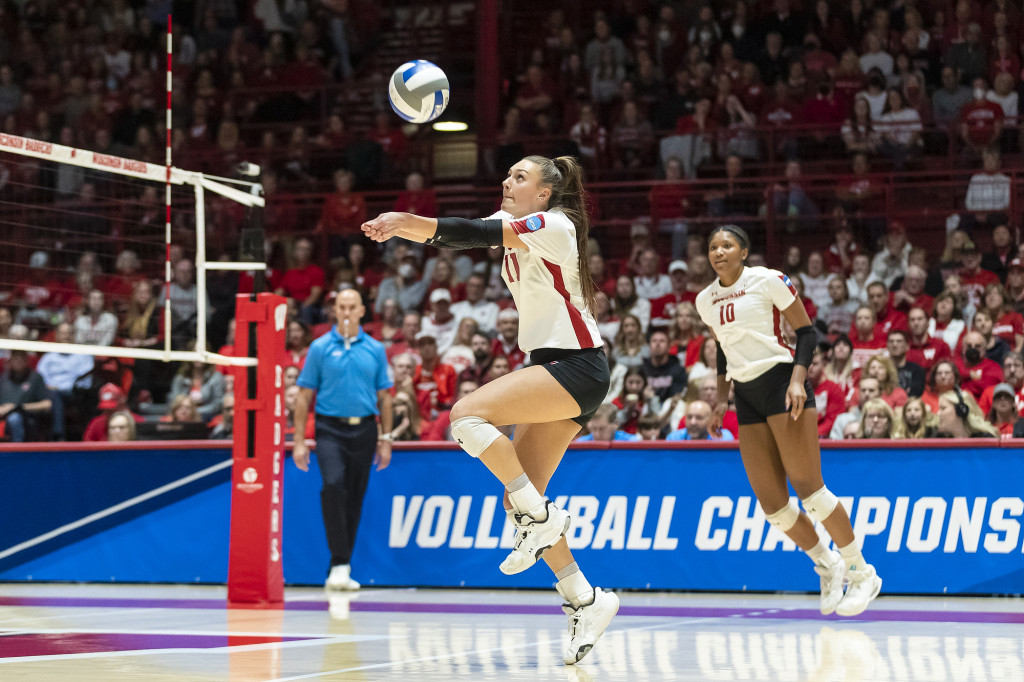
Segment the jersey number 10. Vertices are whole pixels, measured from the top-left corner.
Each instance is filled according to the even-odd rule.
[[[733,303],[729,303],[719,308],[720,316],[720,324],[724,325],[735,321],[735,311]]]

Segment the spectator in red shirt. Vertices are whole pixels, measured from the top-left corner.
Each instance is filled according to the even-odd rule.
[[[651,300],[651,309],[650,328],[666,328],[670,326],[675,316],[675,311],[678,305],[686,302],[693,303],[697,295],[687,289],[688,279],[688,267],[686,261],[681,259],[670,262],[668,270],[672,291],[668,294]]]
[[[1008,293],[1002,284],[994,283],[985,287],[982,301],[983,307],[988,310],[994,323],[992,333],[1007,342],[1012,350],[1020,352],[1024,343],[1024,317],[1019,313],[1013,310],[1013,306]]]
[[[287,356],[285,364],[297,366],[301,371],[311,342],[311,335],[309,326],[297,320],[292,320],[288,325],[286,339],[285,355]]]
[[[824,438],[828,437],[836,417],[846,410],[845,390],[837,384],[825,378],[825,367],[827,360],[827,348],[819,345],[814,354],[813,359],[807,370],[807,378],[814,389],[814,396],[818,419],[818,429],[819,437]]]
[[[971,244],[964,247],[961,257],[962,268],[959,272],[962,290],[966,298],[968,307],[974,309],[982,305],[982,298],[986,287],[991,284],[999,284],[999,278],[995,273],[981,268],[982,255],[975,245]]]
[[[320,221],[316,230],[333,235],[351,236],[360,234],[360,227],[367,217],[366,205],[362,195],[352,192],[354,176],[351,172],[345,169],[340,169],[334,172],[333,180],[335,191],[325,198]]]
[[[30,326],[35,323],[49,324],[51,314],[61,307],[65,284],[52,274],[49,268],[49,255],[44,251],[34,251],[29,260],[29,276],[19,282],[13,296],[14,300],[22,306],[19,317],[21,322]]]
[[[293,250],[293,267],[286,271],[274,293],[294,299],[299,306],[303,318],[309,325],[319,321],[319,306],[325,283],[325,275],[321,268],[311,263],[313,244],[309,238],[299,238],[295,243]]]
[[[919,364],[927,373],[937,362],[952,358],[951,350],[945,342],[938,338],[930,336],[928,332],[929,316],[925,310],[919,307],[913,307],[908,310],[909,348],[906,358],[908,362]]]
[[[652,225],[659,234],[669,234],[671,239],[671,254],[673,258],[681,258],[685,256],[689,220],[697,214],[690,198],[690,193],[682,179],[683,175],[682,164],[675,156],[664,160],[665,182],[655,184],[647,195],[651,208]]]
[[[868,299],[869,304],[876,316],[876,322],[875,335],[885,339],[889,331],[895,329],[907,330],[907,321],[906,314],[894,308],[891,304],[891,295],[883,282],[874,282],[867,287]]]
[[[368,133],[368,138],[380,145],[390,161],[395,164],[399,164],[404,160],[406,152],[406,138],[401,129],[391,124],[392,118],[391,114],[382,110],[375,115],[374,126]]]
[[[884,349],[886,341],[886,335],[879,336],[877,332],[876,315],[873,309],[868,306],[862,306],[856,311],[854,319],[854,328],[850,337],[853,348],[852,358],[853,362],[852,368],[855,375],[854,380],[859,376],[858,371],[866,364],[867,360]]]
[[[1010,386],[1014,393],[1014,400],[1018,413],[1024,415],[1024,356],[1016,352],[1009,352],[1003,360],[1003,383]],[[979,406],[983,412],[988,413],[992,406],[995,386],[990,386],[983,391],[978,401]]]
[[[963,152],[972,159],[980,158],[985,147],[998,143],[1002,130],[1005,115],[1002,106],[987,99],[988,85],[983,76],[973,79],[973,99],[962,107],[959,114],[959,133],[964,146]]]
[[[982,334],[976,331],[971,331],[964,335],[962,356],[955,362],[962,379],[961,388],[978,399],[987,387],[1000,383],[1004,375],[999,364],[985,357],[986,342]]]
[[[436,217],[438,213],[438,204],[435,190],[425,188],[425,179],[423,174],[414,171],[405,177],[405,189],[399,193],[394,206],[394,211],[412,213],[425,217]]]
[[[501,311],[498,315],[498,335],[492,346],[492,354],[496,357],[500,356],[508,358],[511,371],[518,369],[525,363],[525,353],[518,347],[519,315],[516,310],[509,308]]]
[[[102,386],[99,392],[99,402],[97,407],[101,412],[88,423],[83,436],[83,441],[92,442],[108,440],[108,420],[116,412],[129,412],[126,406],[127,398],[123,390],[115,384],[109,383]],[[131,414],[136,423],[144,421],[140,415]]]
[[[422,434],[420,440],[425,441],[452,441],[450,430],[450,408],[440,413],[435,421],[431,424],[429,429],[425,430]],[[472,380],[461,380],[458,385],[458,394],[455,402],[479,388],[479,383]]]
[[[921,307],[930,315],[933,302],[933,298],[924,292],[925,284],[927,280],[927,272],[921,267],[914,265],[909,265],[906,270],[901,287],[893,292],[892,297],[893,307],[898,311],[905,313],[914,307]]]
[[[438,355],[436,338],[426,332],[420,332],[416,338],[417,347],[422,362],[414,371],[413,379],[422,418],[429,422],[435,421],[442,410],[450,408],[454,400],[455,392],[456,372],[451,366],[441,363]]]

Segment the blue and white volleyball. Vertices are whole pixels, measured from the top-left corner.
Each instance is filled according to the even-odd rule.
[[[405,120],[416,124],[426,123],[435,119],[445,110],[449,100],[449,82],[447,76],[437,65],[425,60],[415,60],[405,63],[394,71],[389,84],[389,100],[394,111]]]

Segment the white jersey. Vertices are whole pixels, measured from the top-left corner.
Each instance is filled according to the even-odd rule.
[[[744,382],[753,380],[778,363],[792,363],[794,353],[785,342],[781,329],[782,312],[797,299],[797,293],[789,278],[781,272],[763,267],[745,267],[737,281],[730,287],[723,286],[718,278],[697,295],[696,306],[702,320],[712,330],[720,344],[727,360],[727,375],[729,379]]]
[[[586,307],[581,287],[575,226],[562,212],[550,211],[535,213],[517,220],[503,210],[489,217],[507,219],[527,249],[506,249],[502,266],[502,276],[511,293],[520,316],[518,345],[525,353],[540,348],[577,349],[600,347],[602,343],[596,321]]]

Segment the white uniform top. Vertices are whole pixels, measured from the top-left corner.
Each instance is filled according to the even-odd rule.
[[[519,345],[523,351],[529,352],[539,348],[578,349],[601,347],[602,343],[596,321],[586,307],[581,287],[575,225],[560,211],[548,211],[535,213],[517,220],[506,212],[500,211],[489,217],[507,220],[528,250],[506,248],[502,268],[502,276],[511,293],[520,316]]]
[[[781,272],[763,267],[744,267],[738,280],[731,287],[724,287],[718,278],[697,295],[696,305],[699,315],[707,326],[712,329],[722,348],[727,360],[727,378],[743,382],[753,380],[776,364],[793,362],[793,352],[785,342],[781,328],[781,313],[797,299],[797,293],[789,278]]]

